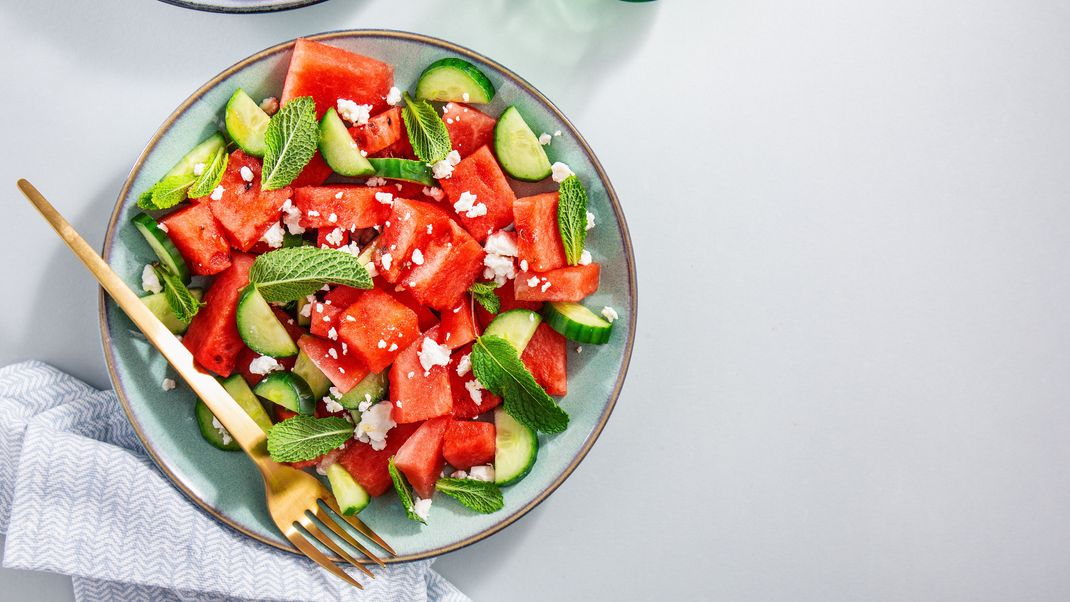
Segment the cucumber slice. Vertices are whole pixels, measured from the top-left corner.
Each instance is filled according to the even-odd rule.
[[[460,102],[480,104],[489,103],[495,94],[494,86],[481,71],[469,62],[456,58],[443,58],[429,65],[421,74],[416,87],[416,98],[425,100],[449,102]]]
[[[343,515],[351,516],[358,513],[369,505],[371,497],[339,463],[333,463],[326,467],[326,472],[332,492],[338,504],[339,509]]]
[[[522,354],[538,326],[542,321],[542,317],[534,311],[522,309],[514,309],[500,314],[488,325],[483,334],[485,336],[498,336],[508,341],[516,349],[518,354]]]
[[[160,260],[162,264],[185,283],[190,283],[190,272],[183,257],[166,232],[160,228],[158,222],[146,213],[139,213],[132,218],[131,222],[142,235]]]
[[[609,340],[613,324],[605,320],[581,304],[572,302],[550,302],[543,307],[542,314],[547,324],[556,331],[570,340],[581,343],[598,344],[604,344]]]
[[[385,398],[387,394],[387,370],[380,373],[370,373],[337,401],[346,409],[357,410],[360,404],[369,400],[374,404]]]
[[[375,170],[375,176],[389,179],[398,180],[422,184],[426,186],[433,186],[435,182],[431,168],[424,162],[406,159],[390,158],[370,158],[369,162]]]
[[[198,399],[195,405],[195,416],[201,435],[208,443],[217,448],[224,451],[240,451],[240,446],[231,436],[221,424],[218,428],[215,425],[215,417],[204,402]]]
[[[270,118],[249,95],[239,88],[233,94],[226,105],[225,114],[225,125],[229,136],[246,154],[257,157],[263,157],[266,151],[265,134]]]
[[[238,333],[247,346],[258,353],[274,357],[290,357],[298,353],[298,349],[287,331],[254,285],[250,284],[243,291],[237,303],[236,320]]]
[[[495,127],[494,134],[495,151],[502,168],[511,176],[520,180],[533,182],[543,180],[551,175],[551,165],[543,147],[534,133],[524,120],[515,106],[510,106],[501,115]]]
[[[256,395],[299,414],[308,415],[313,415],[316,407],[316,399],[308,385],[301,377],[289,372],[272,372],[259,383],[253,390]]]
[[[142,301],[157,318],[174,334],[182,334],[186,332],[188,325],[178,319],[167,300],[165,293],[161,292],[141,297]],[[195,288],[189,290],[197,300],[201,300],[203,294],[201,290]]]
[[[494,410],[494,421],[496,429],[495,456],[495,483],[500,486],[512,485],[524,478],[530,471],[537,459],[538,439],[534,431],[518,422],[500,407]]]
[[[308,386],[314,398],[318,399],[324,397],[328,392],[331,386],[331,382],[328,378],[315,364],[305,352],[301,350],[298,355],[292,370],[294,374],[302,378]]]
[[[226,140],[221,133],[217,132],[193,148],[181,159],[170,170],[161,180],[174,176],[183,176],[191,179],[195,177],[194,172],[196,164],[209,165],[219,149],[226,147]]]
[[[340,117],[332,106],[324,115],[319,124],[319,150],[324,159],[334,172],[344,176],[364,176],[373,174],[375,170],[369,162],[361,153],[359,148]]]
[[[246,412],[266,433],[272,426],[272,422],[265,409],[244,379],[240,375],[236,374],[220,382],[224,388]]]

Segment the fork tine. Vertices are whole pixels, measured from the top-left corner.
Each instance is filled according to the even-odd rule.
[[[370,560],[382,567],[385,567],[385,563],[369,549],[359,541],[353,537],[335,522],[328,512],[318,506],[312,511],[315,517],[331,530],[335,534],[357,549]]]
[[[332,562],[303,536],[295,529],[290,529],[289,532],[284,532],[287,538],[303,553],[315,562],[321,566],[352,585],[363,590],[363,585],[361,584],[339,567]]]
[[[392,556],[398,555],[391,546],[390,546],[372,530],[368,527],[358,518],[354,516],[347,516],[341,513],[334,498],[328,498],[325,496],[323,501],[337,516],[341,518],[359,532],[372,540]]]
[[[375,575],[359,561],[354,558],[332,539],[321,531],[313,520],[306,515],[300,521],[301,526],[318,541],[333,551],[346,561],[358,568],[370,577],[375,579]]]

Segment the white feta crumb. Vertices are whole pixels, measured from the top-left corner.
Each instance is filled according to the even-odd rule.
[[[617,312],[611,307],[606,306],[602,308],[601,313],[611,324],[613,322],[620,317]]]
[[[390,270],[392,261],[392,256],[388,253],[384,253],[380,258],[382,265],[385,270]]]
[[[286,199],[281,208],[283,215],[282,220],[290,234],[298,235],[302,234],[306,231],[300,224],[300,220],[302,216],[301,210],[292,204],[292,199]]]
[[[391,87],[386,97],[386,103],[392,106],[395,106],[401,103],[402,99],[402,94],[400,90],[396,87]]]
[[[583,346],[577,346],[575,350],[576,350],[577,353],[582,353]]]
[[[545,281],[541,287],[541,292],[545,292],[550,288],[552,283],[549,280]]]
[[[386,178],[377,177],[373,176],[365,182],[366,186],[371,187],[377,187],[384,186],[387,182]]]
[[[477,406],[481,406],[482,402],[482,393],[484,389],[477,379],[475,379],[465,382],[465,386],[473,402]]]
[[[444,159],[437,162],[432,165],[433,176],[437,179],[446,179],[451,178],[454,166],[460,163],[461,159],[458,151],[452,150]]]
[[[389,352],[393,352],[398,350],[398,346],[396,343],[392,343],[389,348],[388,350]]]
[[[444,192],[441,188],[433,187],[424,187],[421,192],[426,196],[433,198],[437,201],[441,201],[444,197]]]
[[[591,212],[587,210],[587,219],[586,230],[588,231],[594,228],[596,224],[595,223],[595,215]]]
[[[432,499],[423,499],[418,496],[417,495],[414,504],[414,513],[424,520],[428,520],[428,516],[432,503]]]
[[[470,95],[468,92],[464,92],[463,94],[462,92],[462,101],[466,103],[470,101]]]
[[[225,189],[220,185],[215,188],[210,195],[211,200],[218,201],[221,199],[225,191]]]
[[[345,321],[353,322],[357,321],[356,318],[351,315],[346,315],[345,319],[347,320]]]
[[[584,249],[581,253],[578,264],[583,265],[588,265],[592,263],[592,256],[588,250]]]
[[[157,224],[157,228],[162,231],[166,233],[169,232],[169,228],[166,224],[162,222],[158,222]]]
[[[392,403],[385,401],[376,404],[362,411],[360,421],[356,426],[355,431],[358,441],[367,443],[375,450],[381,450],[385,448],[387,435],[390,429],[397,425],[391,416]]]
[[[527,285],[532,288],[533,288],[539,285],[539,281],[538,277],[533,276],[527,281]]]
[[[271,248],[279,248],[283,245],[285,232],[280,223],[276,222],[263,234],[259,240],[265,243]]]
[[[416,265],[423,265],[424,261],[424,257],[420,249],[416,249],[412,252],[411,259],[412,263]]]
[[[142,274],[142,288],[147,292],[154,293],[158,293],[162,292],[163,288],[155,271],[152,265],[145,265]]]
[[[347,356],[348,352],[348,346],[346,342],[342,342],[341,344],[342,354]]]
[[[380,339],[377,344],[378,349],[383,349],[387,347],[387,344],[385,340],[381,339]]]
[[[244,181],[250,183],[253,181],[254,175],[251,169],[247,166],[242,166],[239,171],[241,176]]]
[[[197,176],[201,176],[204,172],[206,165],[203,163],[196,163],[193,168],[193,175]]]
[[[482,203],[476,203],[477,196],[468,191],[461,193],[457,202],[454,203],[454,208],[456,212],[470,218],[486,215],[487,211],[486,205]]]
[[[522,260],[521,259],[520,264],[521,271],[526,272],[528,271],[529,264],[528,264],[527,260]]]
[[[544,132],[539,136],[538,140],[540,144],[544,146],[549,145],[552,141],[552,136],[549,134]]]
[[[260,375],[266,375],[273,371],[279,370],[283,369],[281,365],[275,358],[268,356],[259,356],[251,361],[248,368],[250,373]]]
[[[453,124],[454,122],[453,118],[452,117],[448,117],[445,121],[446,124]]]
[[[299,313],[299,315],[303,317],[310,318],[313,304],[316,297],[309,295],[306,299],[306,303],[302,307]]]
[[[465,479],[468,477],[468,473],[462,470],[453,471],[449,476],[456,479]]]
[[[378,271],[374,263],[374,262],[369,261],[364,266],[370,277],[374,278],[374,277],[378,276]]]
[[[316,217],[320,216],[320,212],[316,210],[311,210],[311,209],[307,211],[307,215],[310,217]]]
[[[373,195],[376,201],[382,204],[389,205],[393,205],[393,194],[386,192],[377,192]]]
[[[214,415],[212,421],[212,426],[220,436],[223,445],[229,445],[233,439],[229,432],[225,428],[218,420]]]
[[[330,347],[327,352],[329,356],[333,359],[338,359],[338,355],[337,351],[334,347]]]
[[[323,397],[325,408],[328,412],[333,413],[341,412],[345,409],[334,397],[330,396]]]
[[[407,378],[410,379],[412,379],[415,375],[415,371],[409,371],[407,374]]]
[[[172,390],[176,388],[177,384],[175,380],[170,378],[164,378],[161,386],[164,391],[168,391]]]
[[[559,129],[554,132],[554,136],[559,137],[563,134],[562,133]]]
[[[342,244],[344,237],[344,233],[341,228],[336,227],[329,233],[324,237],[325,242],[333,246],[338,246]]]
[[[489,253],[484,256],[483,262],[484,266],[483,278],[491,280],[503,285],[507,280],[515,278],[516,275],[515,266],[512,258],[507,256]]]
[[[440,345],[429,337],[426,336],[418,353],[419,360],[421,365],[426,372],[430,371],[432,367],[448,365],[450,357],[450,349],[444,345]]]
[[[328,217],[328,222],[333,223],[337,223],[338,218],[336,214],[335,213],[331,213]]]
[[[277,97],[266,97],[259,103],[259,107],[269,115],[274,115],[278,111],[279,107],[279,103]]]
[[[471,353],[461,356],[457,363],[456,371],[457,375],[462,377],[471,371],[472,364],[471,363]]]
[[[338,335],[337,331],[335,327],[331,327],[327,333],[328,339],[332,340],[336,340],[338,339]]]
[[[477,480],[492,482],[495,480],[495,475],[494,466],[487,464],[489,465],[474,466],[469,469],[469,478]]]
[[[552,179],[554,182],[561,183],[570,176],[574,175],[574,174],[567,164],[560,162],[556,162],[551,166],[552,172]]]
[[[352,125],[364,125],[368,122],[373,105],[364,104],[358,104],[352,100],[339,98],[336,104],[337,111],[340,117]]]

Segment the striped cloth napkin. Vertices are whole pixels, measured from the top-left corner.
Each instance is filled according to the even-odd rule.
[[[8,535],[2,564],[10,568],[51,571],[73,576],[75,598],[81,602],[125,600],[258,600],[465,601],[470,599],[430,568],[431,561],[414,562],[377,570],[376,580],[363,579],[367,588],[362,592],[329,575],[310,561],[257,542],[217,522],[175,489],[147,456],[112,391],[100,391],[42,362],[29,361],[0,368],[0,531]]]

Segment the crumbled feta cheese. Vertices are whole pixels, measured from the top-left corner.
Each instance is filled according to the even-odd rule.
[[[386,103],[392,106],[395,106],[401,103],[402,99],[402,94],[400,90],[396,87],[391,87],[386,97]]]
[[[426,196],[433,198],[437,201],[441,201],[445,195],[441,188],[433,187],[424,187],[421,192]]]
[[[142,278],[142,288],[147,292],[154,293],[158,293],[162,292],[163,288],[155,271],[152,265],[147,265],[143,267]]]
[[[268,97],[263,99],[259,105],[259,107],[269,115],[274,115],[278,111],[279,107],[279,103],[277,97]]]
[[[462,377],[469,373],[472,367],[471,360],[471,353],[461,356],[457,363],[456,371],[457,375]]]
[[[540,144],[544,146],[549,145],[552,141],[552,136],[549,134],[544,132],[539,136],[538,140]]]
[[[263,375],[269,374],[270,372],[283,369],[281,365],[275,358],[268,356],[258,356],[251,361],[248,368],[250,373],[254,374]]]
[[[212,421],[212,427],[216,430],[220,437],[223,445],[229,445],[233,439],[229,432],[225,428],[218,420],[214,415]]]
[[[342,342],[341,345],[342,353],[343,355],[347,355],[348,351],[348,346],[346,342]]]
[[[329,233],[324,237],[325,242],[333,246],[338,246],[342,244],[344,237],[344,233],[341,228],[336,227]]]
[[[552,283],[549,280],[545,281],[541,287],[541,292],[545,292],[550,288]]]
[[[516,274],[513,259],[507,256],[488,253],[484,257],[484,267],[483,278],[491,280],[503,285],[507,280],[515,278]]]
[[[340,117],[353,125],[366,125],[370,117],[370,112],[373,106],[366,104],[358,104],[352,100],[339,98],[336,104],[337,111]]]
[[[337,351],[334,347],[330,347],[327,352],[329,356],[333,359],[338,359],[338,355]]]
[[[393,352],[398,350],[398,346],[396,343],[392,343],[389,348],[388,350],[389,352]]]
[[[574,174],[567,164],[560,162],[556,162],[551,166],[552,172],[552,180],[558,183],[562,182],[570,176]]]
[[[330,340],[337,340],[338,336],[336,328],[332,327],[328,331],[327,335]]]
[[[458,201],[453,205],[456,212],[470,218],[478,217],[487,214],[487,206],[483,203],[476,203],[477,196],[468,191],[461,193]]]
[[[529,267],[527,260],[522,260],[521,259],[520,264],[521,271],[526,272],[528,271],[528,267]]]
[[[381,261],[382,265],[385,270],[390,270],[392,261],[392,256],[388,253],[384,253],[381,257]]]
[[[595,215],[591,212],[587,210],[587,219],[586,230],[588,231],[594,228],[596,224],[595,223]]]
[[[556,137],[560,137],[562,134],[563,133],[559,130],[557,130],[554,132],[554,136]]]
[[[452,175],[453,169],[461,160],[458,151],[453,150],[442,160],[437,162],[432,165],[433,176],[437,179],[449,179]]]
[[[157,228],[162,231],[166,233],[169,232],[169,228],[166,224],[162,222],[158,222],[157,224]]]
[[[449,476],[456,479],[465,479],[468,477],[468,473],[462,470],[453,471]]]
[[[387,435],[390,429],[397,425],[391,417],[391,411],[394,405],[386,400],[372,406],[362,411],[360,421],[356,426],[355,431],[358,441],[367,443],[375,450],[381,450],[385,448]]]
[[[204,163],[196,163],[193,168],[193,175],[197,176],[201,176],[203,174],[206,167]]]
[[[247,166],[242,166],[239,171],[242,178],[245,182],[250,183],[253,181],[254,175],[251,169]]]
[[[429,511],[432,505],[432,499],[423,499],[417,496],[414,502],[414,513],[424,520],[428,520]]]
[[[263,234],[259,240],[271,248],[279,248],[283,245],[285,232],[280,223],[276,222]]]
[[[538,277],[533,276],[527,281],[527,285],[532,288],[533,288],[539,285],[539,281]]]
[[[371,187],[377,187],[384,186],[387,182],[386,178],[377,177],[373,176],[365,182],[366,186]]]
[[[471,399],[476,406],[481,406],[482,400],[482,395],[483,387],[476,378],[475,379],[465,382],[465,387],[469,394]]]
[[[592,263],[592,256],[588,250],[584,249],[581,253],[579,260],[579,265],[588,265]]]
[[[328,217],[328,222],[333,223],[337,223],[338,218],[336,214],[335,213],[331,213]]]
[[[219,201],[226,190],[220,185],[215,188],[210,195],[211,200]]]
[[[387,347],[387,344],[385,340],[381,339],[380,339],[377,344],[378,349],[383,349]]]
[[[320,212],[319,211],[311,209],[307,211],[307,215],[311,217],[316,217],[320,216]]]
[[[409,371],[407,374],[407,378],[410,379],[412,379],[415,375],[415,371]]]
[[[423,265],[424,261],[424,257],[420,249],[416,249],[412,252],[411,259],[412,263],[416,265]]]
[[[176,388],[177,384],[175,380],[170,378],[164,378],[162,382],[162,388],[164,391],[168,391],[172,390]]]
[[[376,201],[382,204],[389,205],[393,205],[393,194],[386,192],[376,192],[374,196]]]
[[[606,306],[601,310],[601,314],[611,323],[620,317],[618,314],[612,307]]]
[[[306,299],[306,303],[302,307],[299,313],[300,316],[308,318],[311,316],[312,306],[315,298],[310,294]]]
[[[295,235],[299,235],[305,233],[305,228],[300,225],[302,214],[301,210],[293,204],[291,199],[286,199],[281,208],[283,215],[282,220],[289,232]]]
[[[356,318],[351,315],[346,315],[346,321],[354,322],[357,321]]]
[[[487,253],[491,253],[514,257],[518,256],[518,249],[514,237],[507,232],[499,231],[488,236],[484,248]]]
[[[489,465],[474,466],[469,469],[469,478],[477,480],[492,482],[495,480],[495,474],[494,467],[488,464]]]
[[[583,346],[577,346],[575,350],[576,350],[577,353],[582,353]]]
[[[325,409],[329,412],[334,413],[338,412],[342,412],[345,408],[337,401],[335,397],[327,396],[323,398]]]
[[[433,339],[426,337],[423,342],[418,354],[421,365],[426,372],[430,371],[432,367],[448,365],[450,357],[450,349],[446,346],[437,344]]]

